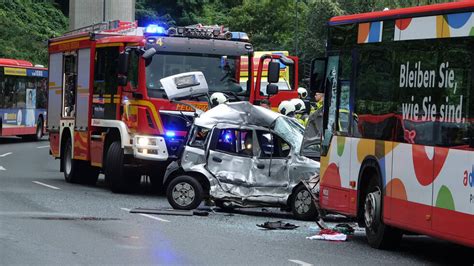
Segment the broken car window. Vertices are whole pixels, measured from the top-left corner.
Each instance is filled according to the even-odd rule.
[[[291,118],[285,117],[281,117],[277,118],[275,124],[274,129],[276,133],[280,136],[293,147],[298,154],[299,152],[303,138],[304,129],[302,125],[295,120]]]
[[[205,146],[206,141],[210,131],[210,129],[201,127],[195,127],[193,131],[192,137],[189,143],[189,145],[193,147],[204,148]]]
[[[229,153],[246,156],[253,156],[253,132],[250,130],[225,129],[224,129],[220,131],[218,142],[215,149],[223,152]]]
[[[288,156],[291,149],[290,145],[284,140],[278,136],[269,132],[265,131],[257,131],[257,136],[260,147],[260,158],[269,158],[273,157],[279,158],[283,158]]]

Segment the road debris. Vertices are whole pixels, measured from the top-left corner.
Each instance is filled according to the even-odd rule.
[[[165,209],[154,209],[140,208],[130,209],[130,213],[154,214],[163,215],[187,216],[194,216],[192,215],[199,216],[208,216],[209,212],[208,211],[198,210],[185,210]]]
[[[347,239],[347,235],[331,229],[323,229],[316,235],[308,237],[305,238],[307,239],[314,240],[318,240],[337,241],[346,241]]]
[[[293,224],[287,223],[281,222],[283,221],[269,222],[269,221],[262,224],[257,224],[257,226],[263,228],[271,230],[279,229],[284,230],[292,230],[298,228],[299,226]]]

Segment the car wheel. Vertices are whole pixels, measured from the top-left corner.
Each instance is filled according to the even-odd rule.
[[[291,198],[291,206],[292,212],[295,217],[300,220],[315,220],[318,216],[318,212],[313,201],[313,199],[310,193],[304,185],[299,185],[295,190]]]
[[[376,177],[372,179],[368,186],[367,194],[364,201],[364,214],[363,212],[366,234],[369,245],[378,249],[389,249],[398,246],[401,240],[403,234],[400,230],[384,224],[382,220],[382,193]]]
[[[194,178],[190,176],[186,175],[181,175],[172,180],[169,184],[167,191],[167,199],[171,206],[175,209],[186,210],[190,210],[194,209],[198,207],[202,201],[203,195],[203,190],[201,184]]]

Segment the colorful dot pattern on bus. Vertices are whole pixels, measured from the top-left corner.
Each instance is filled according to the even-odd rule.
[[[358,36],[358,43],[370,43],[381,42],[382,40],[382,36],[383,22],[381,21],[377,22],[360,23],[359,25]]]
[[[460,186],[463,172],[470,165],[462,166],[463,158],[468,162],[470,160],[467,151],[463,151],[444,148],[366,139],[361,139],[338,136],[333,138],[328,155],[321,158],[322,173],[321,171],[322,184],[337,188],[350,189],[349,181],[358,179],[360,168],[366,158],[375,158],[378,162],[386,196],[402,200],[415,202],[421,204],[432,204],[436,207],[456,211],[456,202],[467,195],[459,196],[451,193],[453,187]],[[420,198],[420,191],[427,190],[433,190],[433,199],[429,198],[427,202]],[[351,172],[344,172],[340,166],[344,158],[350,158]],[[399,165],[391,167],[394,161],[400,161]],[[463,212],[469,212],[468,208],[463,208]],[[460,206],[466,206],[469,204],[461,204]],[[417,186],[416,190],[411,189]]]
[[[394,27],[394,33],[393,40],[397,41],[425,39],[463,37],[470,36],[474,36],[474,17],[473,12],[467,12],[463,13],[422,17],[399,19],[395,20],[395,25],[391,24],[386,24],[386,27]],[[359,23],[358,28],[358,33],[357,44],[380,42],[382,41],[383,29],[384,26],[383,21],[377,21],[375,22]]]

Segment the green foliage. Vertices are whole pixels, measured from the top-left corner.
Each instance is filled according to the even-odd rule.
[[[392,9],[396,8],[445,2],[450,0],[159,0],[136,0],[136,18],[142,26],[151,23],[159,23],[170,26],[181,25],[189,25],[199,23],[210,25],[218,24],[228,26],[233,31],[243,31],[248,33],[256,50],[287,50],[294,54],[298,42],[298,55],[304,61],[308,62],[313,58],[324,54],[327,31],[327,22],[331,16],[383,10],[386,7]],[[61,35],[67,28],[67,18],[62,14],[68,9],[67,0],[0,0],[0,57],[17,58],[43,64],[47,64],[47,41],[50,37]]]
[[[0,36],[3,36],[0,40],[0,57],[27,60],[37,64],[42,64],[46,65],[48,61],[47,53],[47,42],[49,38],[60,35],[67,29],[67,20],[60,10],[56,8],[52,1],[14,0],[7,0],[5,1],[0,1]]]

